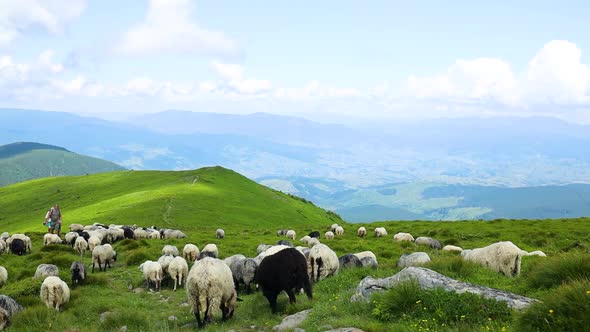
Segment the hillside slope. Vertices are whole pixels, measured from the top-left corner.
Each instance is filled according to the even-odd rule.
[[[124,168],[114,163],[100,159],[74,153],[60,147],[37,143],[21,142],[0,146],[0,186],[3,186],[32,179],[51,176],[80,175],[123,170]]]
[[[0,219],[0,224],[5,231],[40,231],[43,216],[48,207],[55,203],[60,203],[64,217],[64,224],[101,222],[106,224],[115,223],[153,225],[160,227],[181,227],[186,230],[198,230],[247,225],[267,226],[274,232],[277,228],[289,225],[327,225],[341,219],[309,203],[283,194],[258,184],[235,172],[221,167],[209,167],[191,171],[127,171],[78,176],[39,179],[0,188],[0,209],[4,211]]]

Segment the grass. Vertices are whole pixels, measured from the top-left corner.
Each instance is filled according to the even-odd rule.
[[[186,304],[184,288],[174,292],[169,284],[160,292],[147,291],[138,265],[147,259],[156,260],[165,244],[175,245],[181,250],[185,243],[194,243],[201,248],[208,243],[217,243],[222,258],[239,253],[252,257],[259,243],[271,244],[277,242],[276,229],[293,228],[299,238],[313,230],[325,231],[335,221],[345,227],[345,235],[331,241],[323,240],[339,255],[367,250],[376,252],[380,268],[347,270],[314,285],[314,299],[310,301],[302,295],[297,297],[298,303],[290,306],[284,293],[279,298],[279,313],[273,315],[265,298],[258,292],[248,295],[242,294],[233,319],[222,323],[218,316],[205,331],[250,330],[253,325],[259,330],[269,330],[286,315],[308,308],[315,309],[301,327],[309,331],[318,331],[327,325],[334,327],[355,326],[367,331],[413,331],[426,328],[445,331],[518,329],[524,321],[537,319],[544,308],[531,310],[519,315],[496,308],[494,316],[484,317],[476,298],[413,290],[423,302],[428,297],[434,301],[422,316],[405,308],[397,309],[386,293],[373,300],[377,303],[350,303],[350,298],[359,282],[366,276],[387,277],[399,271],[395,266],[400,254],[423,250],[433,258],[428,267],[451,277],[540,299],[556,307],[571,306],[570,298],[588,305],[590,297],[569,297],[568,289],[583,289],[588,281],[588,255],[582,248],[561,252],[577,243],[586,248],[590,247],[590,224],[588,219],[467,221],[463,222],[382,222],[363,225],[369,230],[379,226],[386,227],[391,235],[384,238],[359,238],[355,236],[358,225],[349,224],[307,202],[263,187],[229,170],[215,167],[185,172],[120,172],[74,177],[42,179],[0,188],[1,231],[25,232],[33,239],[33,253],[25,256],[0,255],[0,264],[8,269],[8,283],[0,289],[0,293],[13,297],[27,309],[13,318],[11,329],[17,331],[117,331],[124,325],[131,331],[178,331],[195,320]],[[60,203],[64,216],[64,230],[71,223],[103,222],[179,228],[188,234],[189,238],[178,240],[126,240],[114,244],[119,259],[109,271],[90,273],[86,284],[72,288],[71,300],[63,312],[57,313],[44,307],[37,295],[42,280],[31,279],[39,263],[58,264],[61,278],[69,283],[69,265],[80,259],[88,266],[91,262],[89,254],[81,259],[67,246],[42,247],[43,228],[40,222],[46,208],[54,202]],[[526,250],[543,250],[549,257],[523,257],[521,277],[509,278],[474,264],[462,261],[457,254],[433,250],[427,247],[391,241],[395,232],[408,232],[416,236],[429,236],[467,248],[479,247],[499,241],[509,240]],[[377,307],[386,308],[392,317],[407,316],[393,321],[375,313]],[[459,320],[433,325],[432,318],[453,317],[459,315]],[[439,312],[443,302],[455,303],[455,312]],[[227,238],[220,240],[214,238],[217,227],[225,228]],[[474,312],[482,314],[479,320],[460,321],[461,314],[471,318]],[[562,320],[551,324],[553,330],[563,330]],[[561,302],[553,304],[548,300],[559,298]]]

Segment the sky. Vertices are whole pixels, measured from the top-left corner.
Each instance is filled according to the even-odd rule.
[[[553,116],[573,122],[590,123],[590,6],[587,1],[377,1],[252,1],[131,0],[125,1],[95,0],[0,0],[0,107],[52,110],[114,118],[170,109],[243,114],[257,112],[294,115],[330,122],[408,118],[515,116]]]

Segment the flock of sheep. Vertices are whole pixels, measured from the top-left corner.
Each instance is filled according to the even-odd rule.
[[[211,322],[214,312],[220,309],[224,320],[232,317],[240,288],[243,284],[246,293],[250,293],[252,286],[259,288],[267,299],[273,312],[277,311],[277,296],[284,291],[288,294],[290,304],[296,302],[296,293],[304,293],[312,299],[312,284],[334,275],[343,268],[365,267],[378,268],[377,256],[370,250],[338,257],[326,243],[320,243],[321,232],[313,231],[299,239],[306,246],[294,246],[290,241],[281,239],[274,245],[260,244],[257,249],[258,256],[249,258],[239,254],[220,260],[217,246],[212,243],[205,245],[201,251],[195,244],[186,243],[181,254],[177,247],[168,244],[163,247],[161,256],[155,261],[147,260],[139,266],[148,287],[152,287],[159,291],[164,280],[174,281],[174,290],[183,285],[199,327]],[[100,271],[105,271],[118,257],[111,244],[122,239],[183,239],[187,235],[178,230],[116,225],[95,224],[91,225],[72,224],[63,240],[55,234],[44,234],[43,245],[68,244],[82,257],[87,249],[92,252],[92,273],[97,265]],[[517,275],[520,271],[521,257],[525,255],[546,256],[540,251],[527,253],[509,241],[495,243],[487,247],[467,250],[451,245],[444,246],[440,241],[427,237],[414,238],[410,233],[398,233],[392,238],[396,241],[408,241],[446,251],[459,251],[464,259],[476,262],[509,276]],[[49,264],[40,264],[34,278],[44,278],[40,292],[40,297],[47,307],[61,310],[71,297],[67,283],[60,279],[57,266]],[[0,253],[6,251],[19,256],[32,251],[31,240],[27,235],[3,233],[0,237]],[[0,298],[0,330],[8,324],[10,317],[23,308],[12,299],[2,294]],[[398,266],[409,266],[423,264],[431,260],[426,253],[417,252],[399,257]],[[86,277],[86,268],[82,262],[74,261],[70,267],[71,285],[82,283]],[[334,223],[324,235],[326,242],[344,235],[344,227]],[[297,238],[295,230],[278,230],[277,234],[293,241]],[[6,269],[0,265],[0,287],[6,282],[8,274]],[[383,226],[374,229],[375,238],[389,235]],[[364,237],[368,234],[365,227],[358,227],[357,236]],[[224,239],[225,232],[218,228],[216,235],[218,239]]]

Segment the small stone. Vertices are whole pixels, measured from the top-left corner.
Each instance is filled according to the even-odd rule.
[[[292,330],[300,325],[307,317],[312,310],[313,309],[309,309],[294,314],[286,317],[280,322],[282,323],[273,327],[273,331],[285,331]]]
[[[177,321],[177,317],[175,316],[169,316],[168,319],[170,321]]]
[[[101,313],[99,316],[100,321],[103,322],[105,321],[107,317],[113,314],[113,312],[108,311]]]
[[[182,307],[186,307],[190,306],[189,303],[185,302],[184,302],[179,305]]]
[[[304,329],[300,328],[296,328],[292,331],[297,332],[306,332]]]
[[[146,290],[143,288],[136,288],[132,290],[134,291],[133,292],[136,294],[142,293]]]
[[[123,326],[118,330],[121,332],[127,332],[128,330],[127,326],[125,326],[127,325]]]
[[[133,285],[131,284],[129,284],[128,287],[129,290],[132,290],[133,289]]]
[[[251,324],[250,329],[254,329],[252,330],[256,329],[256,325],[252,325]]]

